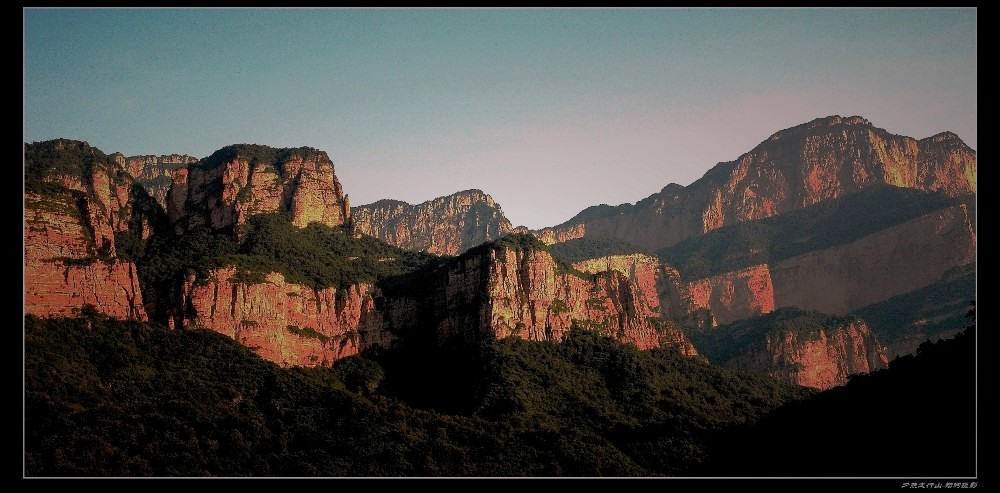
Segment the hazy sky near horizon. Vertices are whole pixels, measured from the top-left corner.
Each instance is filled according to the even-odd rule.
[[[827,115],[861,115],[890,132],[921,138],[949,129],[977,150],[977,9],[764,9],[24,9],[24,142],[64,137],[87,141],[110,154],[190,154],[201,158],[230,143],[259,143],[277,147],[310,146],[327,151],[354,206],[389,197],[415,203],[474,187],[491,194],[514,224],[537,228],[561,223],[589,205],[636,202],[672,182],[688,185],[718,162],[733,160],[778,130]]]

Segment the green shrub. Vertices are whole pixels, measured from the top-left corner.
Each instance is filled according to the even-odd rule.
[[[288,325],[286,330],[290,333],[305,338],[313,338],[318,340],[325,345],[330,339],[330,337],[323,334],[310,327],[300,327],[296,325]]]

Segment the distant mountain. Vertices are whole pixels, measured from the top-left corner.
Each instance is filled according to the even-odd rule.
[[[636,203],[617,206],[600,205],[586,209],[565,223],[535,232],[548,244],[588,236],[615,237],[651,250],[672,246],[685,239],[725,226],[782,214],[872,186],[883,184],[928,191],[940,191],[952,198],[975,193],[977,181],[976,152],[950,131],[920,140],[892,134],[874,126],[862,117],[830,116],[780,131],[734,161],[718,164],[698,180],[686,187],[671,183],[658,192]]]
[[[493,198],[479,190],[467,190],[414,205],[394,200],[381,200],[371,204],[353,207],[352,213],[357,231],[405,249],[423,251],[440,255],[456,255],[485,242],[494,240],[515,230]]]
[[[779,132],[736,162],[719,164],[691,187],[668,186],[669,205],[662,194],[608,213],[602,206],[591,210],[569,240],[550,248],[536,238],[518,234],[489,195],[474,189],[415,205],[389,200],[352,208],[327,153],[310,147],[280,149],[250,144],[229,145],[192,164],[187,156],[135,157],[109,156],[85,143],[63,139],[25,145],[25,313],[39,316],[70,315],[92,309],[116,318],[153,321],[176,328],[206,328],[228,335],[281,365],[327,366],[354,353],[423,341],[473,343],[510,337],[539,341],[561,341],[575,326],[644,348],[673,347],[692,357],[697,352],[679,329],[704,328],[759,316],[786,306],[842,315],[935,285],[956,269],[974,269],[976,242],[974,225],[975,153],[949,132],[919,141],[886,133],[860,118],[830,117]],[[161,181],[169,170],[171,182],[162,207],[132,172]],[[922,316],[903,322],[912,327],[955,328]],[[890,344],[933,332],[906,328]],[[685,218],[686,210],[696,211],[697,228],[685,230]],[[925,306],[916,312],[934,318],[933,302],[909,302]],[[634,229],[590,227],[620,220]],[[865,357],[857,344],[846,358]],[[893,317],[875,317],[877,327]]]
[[[531,340],[560,341],[573,326],[604,333],[642,348],[675,347],[685,354],[697,354],[678,329],[661,318],[661,299],[676,306],[638,278],[612,269],[583,273],[553,258],[545,245],[530,235],[513,235],[482,244],[453,259],[402,249],[358,232],[341,185],[325,152],[310,148],[279,149],[247,144],[228,146],[195,163],[174,168],[164,211],[132,177],[119,157],[110,157],[84,143],[60,140],[26,145],[28,234],[26,238],[27,315],[67,315],[92,310],[123,319],[152,320],[174,328],[209,328],[253,348],[259,355],[282,365],[329,366],[336,360],[372,348],[387,348],[416,341],[483,341],[513,336]],[[453,247],[482,241],[487,236],[511,231],[498,206],[484,193],[471,191],[411,208],[431,214],[446,213],[464,229],[442,227],[435,236]]]
[[[794,307],[841,315],[934,284],[953,269],[969,265],[974,272],[977,239],[968,201],[949,197],[941,193],[875,185],[857,192],[773,217],[726,226],[685,240],[657,252],[661,260],[679,270],[698,305],[711,308],[721,324],[773,311],[777,307]],[[963,302],[973,299],[975,292],[971,291]]]
[[[166,210],[166,196],[172,183],[172,176],[174,172],[198,161],[195,157],[184,155],[146,155],[125,157],[118,152],[111,156],[122,163],[133,178]]]

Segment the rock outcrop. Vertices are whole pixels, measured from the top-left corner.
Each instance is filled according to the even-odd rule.
[[[795,384],[822,389],[846,384],[849,375],[865,373],[888,367],[887,350],[865,321],[855,317],[841,317],[792,309],[783,309],[765,316],[742,321],[692,335],[701,352],[713,362],[734,369],[758,372]]]
[[[132,221],[131,177],[120,167],[120,163],[85,142],[60,139],[25,145],[26,179],[24,205],[24,239],[25,313],[40,316],[70,316],[88,307],[115,318],[145,320],[146,316],[135,265],[118,257],[115,233],[127,232]]]
[[[125,157],[117,153],[113,157],[123,162],[125,169],[134,179],[136,183],[140,184],[157,203],[166,210],[166,196],[172,183],[172,176],[175,171],[197,162],[197,158],[187,155],[180,155],[176,154],[155,156],[156,155],[148,155]]]
[[[437,334],[441,338],[460,337],[467,340],[513,336],[531,340],[561,340],[573,325],[598,331],[641,348],[672,346],[689,355],[697,354],[694,348],[677,329],[659,322],[659,304],[655,294],[649,292],[620,272],[614,270],[581,276],[559,266],[549,253],[540,248],[488,247],[461,257],[448,271],[434,292]]]
[[[955,267],[973,263],[976,259],[976,237],[965,205],[959,205],[917,218],[873,234],[854,242],[776,262],[772,269],[775,304],[779,306],[797,306],[829,313],[844,314],[852,310],[927,286],[940,280],[945,273]]]
[[[560,341],[572,326],[594,330],[642,348],[669,346],[677,347],[683,354],[695,355],[694,348],[677,329],[659,320],[659,307],[655,294],[651,296],[626,276],[616,271],[606,271],[591,275],[581,275],[559,265],[546,250],[535,248],[519,248],[502,244],[478,248],[460,257],[437,277],[435,288],[430,292],[435,331],[440,342],[455,337],[471,341],[512,336],[530,340]]]
[[[384,200],[352,208],[353,221],[357,231],[375,237],[400,248],[422,251],[440,255],[457,255],[473,247],[511,233],[514,229],[503,213],[499,205],[488,195],[479,190],[467,190],[414,205],[402,201]]]
[[[697,355],[695,348],[676,327],[658,319],[659,305],[654,285],[650,292],[617,270],[582,276],[564,270],[545,250],[484,246],[460,257],[416,280],[416,289],[384,291],[369,284],[354,285],[344,291],[335,288],[315,289],[287,282],[281,274],[270,273],[262,283],[235,282],[235,269],[215,269],[207,281],[198,283],[192,275],[184,285],[185,314],[173,324],[214,330],[229,336],[255,350],[260,356],[283,365],[329,365],[335,360],[375,346],[387,348],[406,340],[430,340],[439,345],[455,338],[477,341],[513,336],[531,340],[560,341],[572,326],[598,331],[641,348],[676,347],[682,354]]]
[[[955,134],[947,132],[920,140],[888,133],[860,117],[831,116],[778,132],[735,161],[719,164],[686,188],[674,183],[637,203],[613,207],[605,205],[588,208],[562,225],[537,231],[536,235],[548,244],[586,236],[612,236],[652,250],[673,245],[684,239],[727,225],[769,217],[798,209],[868,187],[885,184],[930,191],[940,190],[954,197],[974,193],[977,188],[976,152],[964,144]]]
[[[774,289],[768,265],[762,264],[696,281],[690,282],[689,291],[696,306],[710,308],[718,323],[726,323],[772,312],[775,308],[775,300]]]
[[[675,268],[664,264],[654,257],[639,253],[611,255],[576,262],[572,264],[575,269],[594,274],[607,271],[619,272],[629,278],[636,286],[647,305],[652,307],[659,316],[676,320],[686,327],[708,328],[716,325],[716,319],[708,308],[711,304],[699,302]]]
[[[784,329],[771,332],[758,341],[747,345],[738,350],[739,354],[722,363],[729,368],[759,372],[792,383],[824,390],[833,387],[846,384],[849,375],[866,373],[887,367],[888,361],[885,348],[863,320],[855,320],[831,329],[820,329],[810,333]]]
[[[166,197],[167,212],[178,233],[200,226],[207,226],[214,230],[234,230],[255,213],[288,213],[294,225],[304,227],[313,222],[333,227],[342,225],[350,221],[350,208],[348,198],[334,172],[334,166],[325,152],[309,148],[277,149],[254,145],[232,145],[217,151],[211,156],[185,168],[173,170],[171,188]]]
[[[328,366],[337,359],[355,354],[371,346],[392,347],[394,336],[381,328],[381,316],[376,312],[371,285],[359,284],[342,291],[335,288],[313,289],[299,284],[287,283],[280,273],[267,274],[265,282],[253,284],[234,282],[235,268],[214,270],[207,282],[198,283],[192,275],[184,284],[184,304],[187,308],[185,316],[173,324],[191,328],[203,328],[222,333],[249,347],[262,357],[284,366]]]

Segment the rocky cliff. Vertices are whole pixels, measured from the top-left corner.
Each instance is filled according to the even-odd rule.
[[[683,326],[704,328],[714,326],[717,321],[709,309],[710,305],[694,297],[694,293],[683,281],[678,271],[673,267],[663,264],[655,257],[639,253],[611,255],[576,262],[571,265],[577,270],[594,274],[607,271],[614,271],[625,275],[638,289],[646,304],[661,316],[681,322]]]
[[[198,282],[191,275],[184,284],[184,315],[173,321],[175,326],[200,327],[223,333],[255,350],[260,356],[283,365],[328,365],[337,359],[376,346],[387,348],[401,342],[429,341],[438,345],[457,338],[470,342],[512,336],[533,340],[560,341],[572,326],[597,331],[642,348],[675,347],[684,354],[695,355],[697,351],[678,329],[657,318],[660,312],[655,286],[643,287],[618,271],[606,271],[591,275],[569,272],[542,249],[485,245],[413,279],[414,284],[405,289],[383,289],[366,283],[343,289],[314,289],[288,282],[278,273],[268,274],[264,283],[237,282],[234,268],[215,269],[206,281]]]
[[[825,389],[845,384],[849,375],[864,373],[888,367],[887,349],[863,320],[853,317],[837,317],[794,310],[781,310],[771,315],[720,327],[707,336],[696,337],[700,350],[714,362],[733,369],[746,370],[767,374],[791,383],[821,389]]]
[[[673,184],[637,203],[613,207],[605,205],[588,208],[566,223],[535,233],[548,244],[586,236],[612,236],[649,249],[658,249],[723,226],[778,215],[872,186],[885,184],[930,191],[941,191],[953,196],[975,193],[977,184],[976,151],[968,147],[954,133],[946,132],[921,140],[892,134],[857,116],[846,118],[833,115],[778,132],[735,161],[718,164],[700,179],[686,187]]]
[[[166,197],[167,212],[179,233],[200,226],[207,226],[214,230],[231,230],[243,224],[252,214],[281,212],[289,214],[294,225],[302,227],[314,222],[329,226],[339,226],[350,221],[350,205],[334,172],[334,166],[325,152],[309,148],[275,149],[264,146],[243,144],[225,147],[207,158],[185,168],[173,170],[171,188]]]
[[[536,340],[560,340],[572,326],[598,331],[643,348],[673,346],[694,355],[694,348],[666,318],[677,320],[686,328],[715,326],[712,311],[722,323],[769,313],[781,306],[801,306],[840,314],[937,282],[946,270],[975,261],[975,233],[965,204],[923,210],[904,217],[890,214],[866,230],[828,242],[829,234],[812,234],[795,223],[778,244],[806,246],[748,264],[740,255],[765,255],[753,248],[704,269],[704,276],[685,275],[647,255],[632,253],[601,255],[566,266],[534,237],[514,234],[478,247],[469,247],[512,230],[496,203],[482,192],[469,191],[414,206],[386,201],[359,208],[355,219],[327,154],[311,148],[277,149],[253,145],[231,145],[194,164],[181,155],[175,160],[164,214],[128,171],[163,165],[164,159],[110,157],[82,142],[59,140],[25,146],[25,313],[68,316],[91,306],[117,318],[169,320],[176,327],[203,327],[230,335],[282,365],[320,365],[374,346],[386,347],[420,337],[439,343],[455,338],[473,341],[510,336]],[[836,201],[831,198],[874,183],[892,183],[956,194],[975,190],[975,153],[949,133],[918,141],[888,134],[859,119],[830,118],[779,133],[737,162],[721,165],[690,187],[667,186],[672,205],[655,208],[652,197],[634,206],[672,219],[658,222],[648,218],[612,233],[644,230],[652,234],[676,218],[683,227],[670,233],[702,235],[708,224],[755,224],[753,217],[780,214],[779,220]],[[349,229],[304,228],[312,222],[331,227],[353,223],[371,234],[410,248],[462,254],[449,260],[400,250],[370,253],[392,248],[372,238],[351,236]],[[828,163],[815,172],[839,185],[830,188],[810,186],[804,163]],[[696,190],[726,190],[706,216]],[[284,224],[257,235],[256,249],[246,247],[257,223],[266,219]],[[834,163],[845,156],[852,158],[851,173],[824,174]],[[727,194],[748,194],[760,197],[788,196],[768,202],[736,201]],[[840,147],[879,141],[875,151],[849,151]],[[237,265],[261,275],[259,279],[239,275],[230,267],[241,254]],[[588,221],[566,229],[591,235]],[[605,208],[598,207],[592,217],[608,219]],[[738,267],[716,269],[730,260]]]
[[[127,171],[147,192],[151,196],[166,210],[166,196],[170,188],[174,171],[195,163],[199,160],[193,156],[175,154],[158,156],[152,155],[132,156],[127,158],[117,152],[111,156],[122,163]]]
[[[694,304],[699,307],[709,308],[719,323],[726,323],[771,312],[775,309],[775,295],[770,270],[766,263],[691,282],[689,288]]]
[[[873,233],[851,242],[799,255],[767,264],[762,264],[691,281],[689,290],[697,306],[709,308],[721,324],[768,313],[778,307],[795,307],[841,315],[936,283],[951,269],[972,264],[976,258],[976,237],[965,205],[958,204]]]
[[[174,323],[190,328],[203,328],[222,333],[249,347],[262,357],[284,366],[328,366],[337,359],[351,355],[371,346],[391,347],[394,337],[381,328],[381,316],[376,312],[370,284],[359,284],[342,291],[336,288],[312,289],[299,284],[287,283],[281,274],[269,273],[263,283],[239,283],[234,280],[235,270],[231,268],[214,270],[207,282],[198,283],[192,275],[183,283],[185,315]]]
[[[573,325],[597,331],[642,348],[669,346],[677,347],[683,354],[696,355],[694,348],[677,329],[659,321],[659,303],[654,291],[650,292],[618,271],[612,270],[590,275],[574,273],[559,265],[547,251],[532,247],[513,247],[499,243],[503,246],[477,249],[462,257],[449,269],[434,293],[435,309],[438,315],[437,331],[439,338],[459,337],[468,340],[514,336],[530,340],[561,340]]]
[[[906,222],[878,232],[856,241],[776,262],[771,268],[776,306],[797,306],[829,313],[844,314],[852,310],[927,286],[940,280],[950,269],[976,262],[976,240],[966,206],[957,205]]]
[[[380,239],[388,243],[405,249],[425,251],[440,255],[456,255],[485,242],[496,239],[515,230],[497,203],[488,195],[479,190],[467,190],[414,205],[394,200],[384,200],[352,208],[353,219],[357,231]]]
[[[832,387],[846,384],[848,375],[868,373],[888,366],[885,349],[863,321],[858,321],[830,330],[822,330],[812,336],[802,336],[789,330],[769,335],[759,344],[742,349],[742,354],[726,361],[724,365],[730,368],[760,372],[788,382],[824,390]]]
[[[135,264],[120,258],[116,243],[116,234],[126,233],[133,222],[131,195],[133,191],[131,178],[117,162],[85,142],[59,139],[25,145],[24,247],[25,313],[43,316],[70,316],[90,305],[112,318],[146,320]]]

